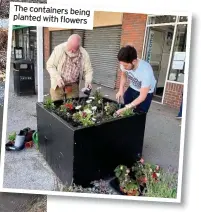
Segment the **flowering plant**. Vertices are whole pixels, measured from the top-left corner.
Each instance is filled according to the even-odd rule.
[[[166,172],[159,167],[159,165],[155,165],[147,163],[145,163],[143,158],[142,158],[134,164],[131,168],[126,167],[128,166],[121,165],[117,167],[114,171],[116,176],[119,181],[120,190],[126,194],[128,195],[132,195],[134,196],[139,194],[139,193],[144,196],[155,197],[172,198],[176,198],[176,178],[174,174]]]
[[[145,163],[143,158],[142,158],[134,164],[132,168],[131,168],[134,173],[135,171],[135,176],[138,182],[141,184],[147,183],[148,179],[148,177],[146,173],[150,173],[149,174],[156,183],[158,180],[159,175],[160,177],[160,167],[158,165],[148,164],[150,163]]]
[[[67,103],[64,105],[67,110],[73,110],[74,108],[73,104],[71,103]]]
[[[130,175],[129,176],[130,170],[127,166],[121,165],[117,167],[116,167],[115,171],[115,175],[119,180],[120,190],[126,194],[129,195],[135,196],[139,195],[139,188],[137,183],[136,180],[132,179]]]
[[[140,191],[140,186],[142,186],[146,187],[146,186],[148,182],[148,178],[147,174],[148,172],[150,177],[151,176],[155,183],[158,182],[158,178],[160,175],[160,168],[158,165],[154,165],[147,163],[145,163],[143,158],[142,158],[134,164],[131,168],[129,168],[126,166],[121,165],[116,168],[115,170],[115,174],[119,181],[120,187],[121,190],[128,194],[131,192],[129,188],[135,188],[135,192],[133,191],[135,195],[138,195]]]
[[[45,107],[52,112],[54,112],[59,116],[74,126],[90,126],[95,124],[104,121],[116,118],[118,117],[114,115],[118,108],[118,104],[114,102],[112,102],[106,98],[103,98],[103,96],[101,92],[100,93],[101,88],[97,88],[92,96],[90,96],[86,99],[87,98],[82,98],[66,99],[65,102],[61,103],[57,101],[55,104],[49,99],[44,103],[44,107]],[[132,114],[131,111],[125,111],[125,115],[124,113],[123,116],[130,115]]]
[[[89,109],[84,111],[80,111],[78,112],[73,114],[73,120],[76,122],[80,123],[84,126],[87,127],[85,126],[90,126],[95,124],[95,123],[92,116],[92,113]]]

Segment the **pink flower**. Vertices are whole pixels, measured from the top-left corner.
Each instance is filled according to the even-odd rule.
[[[84,111],[82,114],[83,117],[86,117],[87,115],[86,111],[85,113]]]
[[[160,168],[157,164],[156,166],[156,170],[157,172]]]
[[[144,177],[140,180],[144,183],[147,183],[147,179],[148,178]]]
[[[142,158],[141,157],[140,161],[143,165],[144,162],[144,159]]]

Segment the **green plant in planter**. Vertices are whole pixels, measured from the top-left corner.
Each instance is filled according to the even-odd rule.
[[[74,113],[72,117],[74,122],[75,122],[79,123],[81,116],[81,111]]]
[[[68,110],[67,111],[67,107],[64,106],[66,105],[61,105],[59,108],[60,113],[63,114],[63,113],[66,114]]]
[[[100,91],[100,89],[97,89],[94,93],[92,97],[94,97],[93,104],[92,102],[93,106],[97,106],[98,108],[102,108],[103,100],[103,96]]]
[[[85,127],[94,125],[95,123],[96,122],[92,120],[93,118],[92,113],[89,113],[90,110],[86,110],[84,111],[80,111],[76,113],[73,114],[73,117],[72,117],[75,122],[80,123]]]
[[[71,103],[66,103],[60,106],[60,107],[56,109],[56,113],[60,116],[65,117],[67,117],[67,114],[72,113],[72,111],[74,108],[73,104]]]
[[[51,99],[52,98],[47,98],[44,103],[44,107],[49,110],[54,110],[56,108],[55,105]]]
[[[101,92],[100,93],[100,89],[98,89],[94,92],[93,96],[95,99],[95,101],[98,101],[103,99],[103,96]]]
[[[113,103],[111,103],[107,102],[104,108],[105,112],[107,116],[111,116],[113,113],[114,115],[114,113],[118,108],[117,104]]]
[[[65,104],[74,104],[75,101],[71,98],[67,98],[65,102]]]
[[[130,108],[127,109],[121,113],[121,115],[122,117],[127,116],[135,115],[134,114],[133,109],[128,109]]]
[[[86,104],[83,109],[85,110],[89,110],[87,109],[91,110],[92,109],[92,105],[90,104]]]
[[[80,122],[81,122],[84,127],[85,125],[85,127],[94,125],[95,123],[91,118],[91,116],[87,116],[87,117],[80,120]]]

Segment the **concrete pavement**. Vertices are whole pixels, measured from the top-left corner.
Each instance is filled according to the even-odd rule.
[[[30,208],[31,208],[35,205],[40,203],[41,205],[43,202],[43,211],[41,209],[41,212],[42,212],[45,210],[46,212],[46,202],[47,198],[46,196],[36,195],[23,194],[5,193],[0,193],[0,211],[3,212],[28,212]],[[2,129],[3,111],[3,105],[4,96],[2,95],[0,95],[0,139],[2,135]],[[0,94],[4,93],[4,83],[1,82],[0,85]],[[1,141],[0,143],[0,148],[1,146]]]

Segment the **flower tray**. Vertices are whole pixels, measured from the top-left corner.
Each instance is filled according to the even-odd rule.
[[[146,118],[146,114],[142,113],[103,122],[93,126],[87,127],[74,127],[54,113],[45,109],[43,103],[37,103],[37,123],[39,143],[39,150],[42,154],[47,162],[58,177],[62,182],[64,184],[68,186],[73,182],[78,185],[82,185],[84,187],[89,186],[91,181],[114,177],[114,170],[119,164],[123,164],[130,166],[135,162],[137,155],[142,153]]]

